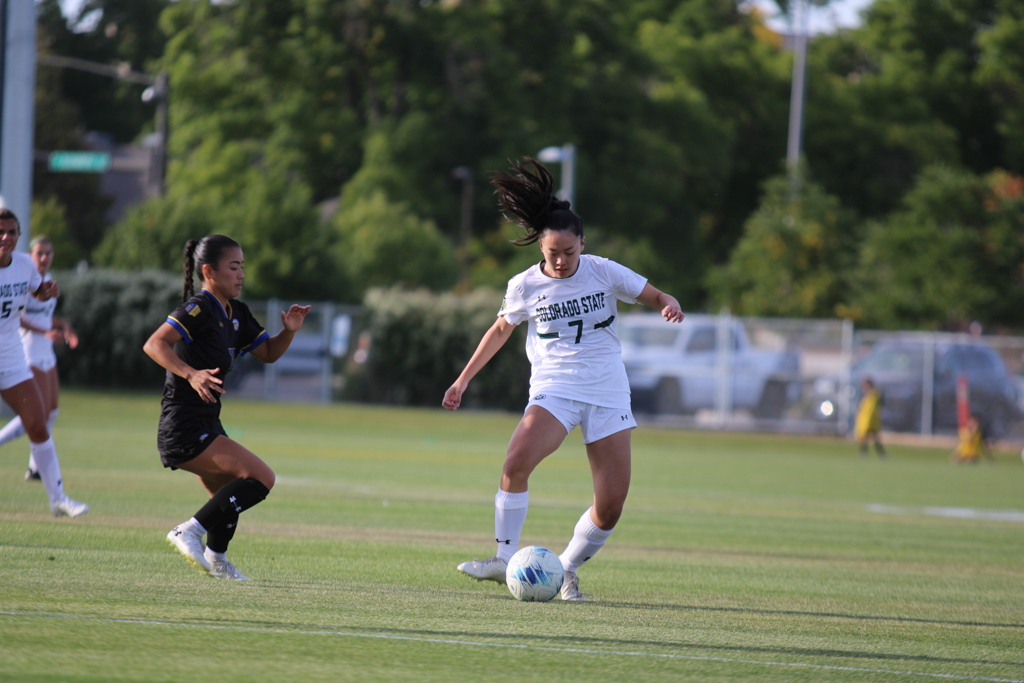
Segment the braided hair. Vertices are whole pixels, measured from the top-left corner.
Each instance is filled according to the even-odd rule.
[[[512,162],[512,173],[494,172],[491,181],[496,188],[495,192],[505,218],[525,230],[523,237],[510,241],[517,246],[525,246],[535,243],[546,230],[561,231],[570,231],[578,237],[583,237],[583,221],[576,213],[570,210],[570,202],[558,199],[553,193],[553,178],[549,171],[532,157],[524,157],[522,161]]]
[[[184,249],[184,283],[182,297],[182,302],[186,301],[194,295],[194,286],[193,277],[197,268],[201,274],[203,265],[209,265],[216,271],[224,251],[231,248],[241,248],[235,240],[223,235],[208,235],[198,241],[193,239],[186,242]]]

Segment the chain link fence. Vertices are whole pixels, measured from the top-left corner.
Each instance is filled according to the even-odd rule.
[[[669,325],[653,314],[623,315],[618,329],[636,410],[654,422],[723,429],[753,429],[784,432],[845,434],[851,431],[864,379],[871,379],[882,393],[882,430],[926,435],[955,435],[962,416],[975,414],[987,438],[1024,441],[1024,339],[938,333],[855,331],[851,322],[733,317],[726,313],[717,316],[689,315],[682,325]]]

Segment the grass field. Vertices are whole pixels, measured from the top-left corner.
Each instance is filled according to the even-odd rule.
[[[244,514],[229,555],[253,583],[219,582],[192,569],[163,542],[166,531],[195,512],[205,495],[192,475],[162,469],[154,448],[159,397],[67,392],[55,433],[68,492],[93,506],[89,516],[76,520],[50,518],[41,484],[22,481],[28,452],[25,441],[0,448],[0,679],[22,681],[389,681],[720,680],[849,681],[1024,680],[1024,468],[1018,455],[1000,454],[991,465],[952,467],[943,451],[892,447],[889,462],[859,459],[854,445],[838,440],[641,429],[634,433],[634,476],[626,512],[608,546],[580,572],[582,589],[598,598],[588,604],[518,603],[501,585],[476,583],[454,570],[459,561],[493,554],[493,500],[502,458],[517,416],[344,406],[319,407],[230,402],[222,415],[229,433],[270,462],[280,478],[268,501]],[[562,550],[591,496],[589,470],[578,432],[534,474],[523,542]]]

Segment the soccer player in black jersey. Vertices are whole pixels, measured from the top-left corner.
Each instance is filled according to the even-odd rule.
[[[173,528],[166,540],[195,567],[220,579],[249,580],[225,557],[228,544],[234,534],[240,513],[264,500],[276,481],[272,469],[253,453],[228,437],[219,420],[223,379],[232,367],[233,359],[248,352],[265,363],[275,362],[285,353],[311,307],[294,305],[282,314],[283,330],[271,338],[242,303],[235,298],[242,292],[244,257],[239,243],[224,235],[209,235],[198,241],[190,239],[184,250],[185,278],[182,303],[143,345],[147,354],[167,370],[158,434],[158,449],[164,466],[196,473],[211,498],[191,519]],[[202,280],[202,291],[194,295],[193,272]],[[208,536],[205,550],[201,537]]]

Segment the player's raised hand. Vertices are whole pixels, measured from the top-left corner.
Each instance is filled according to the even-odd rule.
[[[287,312],[282,312],[282,323],[285,329],[291,332],[296,332],[302,327],[304,320],[312,306],[301,306],[296,304],[292,304]]]
[[[43,282],[33,295],[38,301],[45,301],[59,296],[60,292],[57,282],[53,280],[48,280],[50,281]]]

